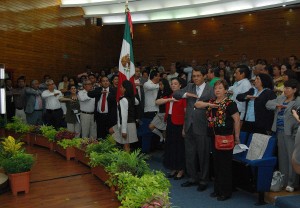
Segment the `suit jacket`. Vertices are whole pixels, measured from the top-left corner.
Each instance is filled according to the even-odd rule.
[[[33,113],[35,105],[36,100],[36,96],[38,95],[41,96],[42,93],[40,89],[36,90],[30,87],[31,88],[27,87],[25,88],[26,102],[25,113]],[[42,97],[41,98],[42,100]]]
[[[111,126],[115,125],[117,122],[117,111],[116,92],[116,88],[109,87],[109,92],[107,96],[108,113],[110,125]],[[102,94],[103,89],[104,88],[100,87],[88,92],[88,96],[92,98],[95,98],[95,103],[94,114],[95,120],[99,119],[100,114],[97,110],[97,106]],[[107,121],[102,121],[105,122]]]
[[[187,106],[185,116],[185,132],[188,132],[189,128],[192,126],[193,133],[197,134],[198,135],[207,135],[207,124],[206,109],[193,108],[196,101],[208,101],[213,98],[215,97],[214,94],[213,88],[211,87],[206,83],[205,87],[201,96],[199,99],[193,98],[187,98]],[[184,94],[187,92],[191,93],[196,94],[196,85],[193,83],[189,83],[186,87],[180,90],[176,91],[173,95],[174,98],[179,100],[179,99],[183,98]]]
[[[266,103],[270,100],[272,100],[276,98],[276,94],[272,90],[268,89],[265,89],[254,101],[254,108],[255,120],[254,124],[255,126],[265,130],[266,131],[271,131],[272,126],[274,117],[274,113],[272,110],[268,110],[266,107]],[[252,88],[250,90],[244,93],[238,94],[236,98],[238,101],[243,102],[248,101],[246,98],[247,95],[253,95],[254,91]],[[246,113],[245,116],[246,118]]]
[[[299,107],[300,105],[300,97],[296,97],[296,99],[289,102],[284,112],[284,131],[285,135],[295,135],[299,126],[297,121],[293,116],[291,112],[291,111],[293,108],[294,107]],[[272,131],[276,132],[277,128],[277,119],[279,110],[276,106],[276,105],[281,104],[286,100],[286,97],[283,95],[281,95],[276,98],[277,99],[271,100],[269,100],[266,104],[266,108],[275,111],[273,123],[272,127]]]

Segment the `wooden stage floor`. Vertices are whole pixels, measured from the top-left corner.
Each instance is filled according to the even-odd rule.
[[[30,190],[28,194],[23,193],[19,193],[18,196],[13,196],[11,192],[8,192],[0,195],[0,207],[3,208],[115,208],[120,206],[120,204],[116,197],[115,193],[112,193],[108,187],[99,179],[92,175],[90,168],[73,160],[68,161],[58,154],[42,147],[31,147],[27,146],[27,151],[35,155],[37,159],[31,173],[31,179]]]

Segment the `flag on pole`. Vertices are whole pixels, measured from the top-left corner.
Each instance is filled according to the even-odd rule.
[[[127,7],[126,9],[126,18],[125,27],[122,45],[120,57],[119,62],[119,78],[117,94],[117,101],[119,100],[120,94],[120,85],[121,87],[123,81],[125,80],[129,80],[133,85],[134,94],[135,92],[136,94],[136,90],[134,82],[135,67],[134,62],[133,49],[132,44],[133,30],[131,16],[129,11]]]

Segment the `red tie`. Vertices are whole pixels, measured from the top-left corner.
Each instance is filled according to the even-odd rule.
[[[104,112],[105,108],[106,96],[107,93],[105,89],[102,94],[102,99],[101,108],[101,112]]]

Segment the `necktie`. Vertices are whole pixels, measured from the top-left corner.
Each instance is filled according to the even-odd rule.
[[[196,90],[198,98],[199,96],[200,98],[201,92],[200,86],[197,86]]]
[[[106,99],[106,95],[107,93],[105,89],[102,94],[101,110],[101,112],[104,112],[105,108]]]

